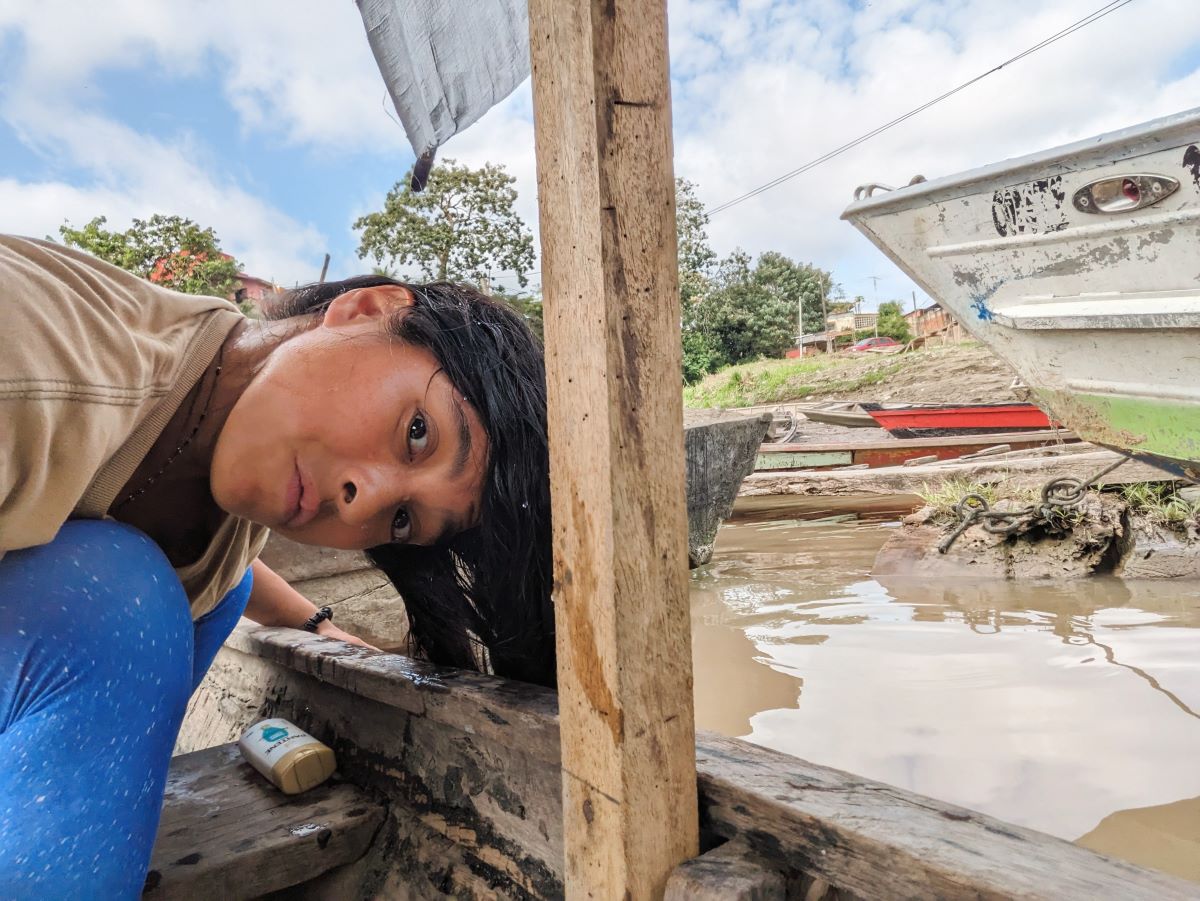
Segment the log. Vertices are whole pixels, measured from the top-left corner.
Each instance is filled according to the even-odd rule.
[[[616,2],[530,0],[530,34],[545,320],[559,688],[562,722],[563,803],[568,897],[660,898],[671,870],[698,851],[687,565],[678,548],[687,530],[683,450],[678,427],[683,420],[666,0],[624,0]]]

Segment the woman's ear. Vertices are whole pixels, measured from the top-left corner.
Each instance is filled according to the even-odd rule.
[[[413,304],[413,296],[407,287],[397,285],[382,285],[352,289],[338,296],[331,301],[323,317],[323,325],[334,326],[387,317],[401,309],[409,307]]]

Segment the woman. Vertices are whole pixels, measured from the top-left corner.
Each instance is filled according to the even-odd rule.
[[[226,300],[175,294],[84,254],[47,242],[0,236],[0,296],[6,320],[0,351],[0,761],[0,897],[40,894],[132,898],[140,889],[155,833],[169,758],[188,698],[241,614],[267,625],[291,626],[363,644],[340,629],[256,558],[270,529],[301,543],[366,550],[405,598],[414,650],[441,662],[549,684],[554,674],[544,371],[537,342],[514,311],[469,289],[446,284],[412,286],[373,276],[292,291],[273,322],[248,321]]]

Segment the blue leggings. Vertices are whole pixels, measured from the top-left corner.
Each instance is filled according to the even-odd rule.
[[[188,699],[247,605],[252,580],[250,574],[212,611],[193,624],[182,585],[162,551],[140,531],[111,521],[68,521],[51,544],[7,553],[0,561],[0,899],[137,898],[141,892],[158,823],[169,762]]]

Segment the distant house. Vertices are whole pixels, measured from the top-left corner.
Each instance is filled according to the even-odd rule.
[[[853,311],[832,315],[829,320],[829,327],[832,332],[837,333],[860,331],[874,329],[878,318],[876,313],[857,313]]]
[[[959,323],[943,308],[937,302],[905,314],[909,329],[915,338],[939,338],[945,341],[959,341],[965,337],[964,331]]]
[[[271,281],[244,273],[238,273],[239,285],[231,295],[230,299],[237,303],[250,302],[261,311],[266,311],[285,290]]]
[[[837,348],[853,342],[854,335],[858,332],[875,329],[877,313],[856,313],[851,311],[831,315],[827,321],[827,331],[819,333],[801,335],[796,338],[796,352],[789,352],[789,356],[802,356],[809,353],[825,351],[827,347]]]

